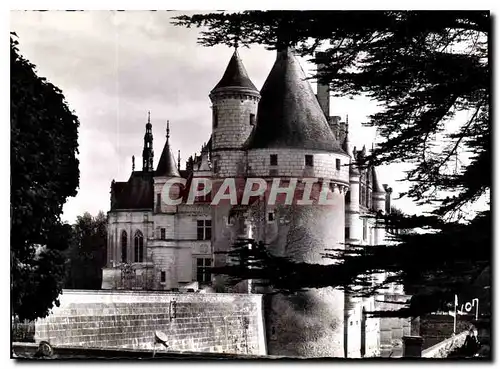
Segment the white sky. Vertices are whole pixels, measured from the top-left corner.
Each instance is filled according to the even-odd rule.
[[[181,168],[190,155],[200,150],[202,144],[208,140],[211,130],[211,115],[209,93],[222,76],[233,50],[224,46],[208,48],[197,45],[198,29],[171,26],[170,17],[190,12],[110,11],[93,11],[75,12],[53,11],[46,12],[12,11],[10,29],[19,35],[20,53],[37,66],[38,75],[45,77],[63,91],[69,105],[80,119],[79,137],[80,185],[77,197],[69,199],[64,208],[63,220],[73,222],[77,216],[87,211],[95,215],[99,210],[108,211],[110,204],[110,184],[112,180],[125,181],[130,177],[132,155],[136,156],[136,170],[142,169],[142,150],[147,111],[151,110],[154,138],[155,168],[165,141],[166,120],[170,120],[172,148],[175,154],[181,149]],[[368,115],[377,111],[377,105],[365,99],[331,99],[331,115],[349,116],[351,146],[370,148],[375,136],[374,129],[361,127],[361,122],[366,121]],[[240,49],[240,55],[252,81],[260,90],[274,62],[275,53],[256,46],[249,49]],[[408,167],[402,164],[383,167],[378,170],[381,182],[389,184],[394,190],[393,197],[406,190],[408,186],[398,181]],[[395,206],[410,214],[423,210],[407,199],[394,201]],[[306,71],[311,67],[302,62]]]

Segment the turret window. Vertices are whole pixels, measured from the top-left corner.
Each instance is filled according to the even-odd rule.
[[[336,159],[336,170],[340,170],[341,164],[341,163],[340,159]]]
[[[305,166],[308,167],[312,167],[314,166],[313,155],[305,155]]]
[[[166,230],[165,228],[161,228],[160,231],[160,238],[161,240],[165,240],[166,238]]]
[[[213,128],[217,128],[218,124],[218,116],[217,107],[215,106],[212,107],[213,111]]]
[[[254,126],[255,124],[255,114],[250,114],[250,119],[249,121],[251,126]]]
[[[350,229],[349,227],[345,227],[345,238],[346,240],[350,239]]]
[[[274,166],[278,165],[278,155],[276,154],[271,154],[270,157],[270,165]]]
[[[345,196],[345,201],[348,205],[351,201],[351,195],[350,191],[347,191],[346,195]]]

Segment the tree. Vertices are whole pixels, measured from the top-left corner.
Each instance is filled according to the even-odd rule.
[[[38,76],[33,65],[19,54],[17,36],[11,32],[10,51],[11,89],[11,285],[12,312],[21,319],[33,319],[46,316],[54,304],[58,305],[57,298],[61,291],[64,278],[64,259],[63,252],[71,237],[71,225],[61,223],[60,217],[64,203],[68,197],[76,195],[79,182],[79,163],[76,157],[79,120],[70,110],[61,91],[44,78]]]
[[[414,167],[405,177],[413,184],[406,194],[420,204],[434,204],[435,210],[430,214],[412,217],[395,214],[379,217],[382,225],[408,230],[397,235],[398,246],[363,247],[352,245],[345,252],[325,253],[330,257],[341,259],[342,263],[330,266],[292,264],[287,260],[261,255],[265,267],[250,270],[254,278],[260,272],[272,285],[290,291],[304,287],[315,287],[326,284],[350,289],[356,284],[366,286],[360,293],[371,294],[375,291],[363,276],[384,271],[393,272],[378,288],[393,282],[402,283],[413,296],[409,304],[396,313],[402,315],[415,315],[447,308],[455,293],[463,292],[481,272],[490,265],[491,221],[490,210],[477,213],[472,220],[463,220],[462,210],[489,192],[491,185],[491,151],[489,105],[489,71],[488,52],[490,20],[488,11],[247,11],[239,13],[215,13],[176,17],[173,23],[180,26],[204,27],[198,40],[202,45],[210,47],[218,44],[247,46],[259,44],[271,49],[295,48],[296,52],[322,65],[314,77],[329,85],[334,96],[350,96],[363,95],[378,102],[381,110],[370,117],[366,125],[376,127],[383,141],[365,159],[365,166],[400,162],[413,163]],[[243,275],[241,269],[224,271],[237,277]]]
[[[101,211],[94,217],[87,212],[82,216],[78,216],[76,222],[73,226],[73,241],[65,253],[67,260],[66,271],[65,288],[80,289],[100,289],[102,284],[102,269],[106,263],[107,237],[107,216]]]

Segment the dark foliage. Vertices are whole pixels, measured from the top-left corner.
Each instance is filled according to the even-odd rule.
[[[101,210],[95,218],[87,212],[82,216],[78,216],[76,222],[73,227],[73,239],[69,247],[65,253],[67,260],[66,271],[65,288],[78,289],[100,289],[102,282],[102,269],[105,265],[106,261],[107,239],[107,219],[105,214]]]
[[[62,252],[67,246],[72,233],[71,226],[61,223],[60,217],[64,203],[68,197],[76,195],[79,182],[79,163],[76,157],[78,144],[77,140],[79,123],[77,118],[69,109],[61,91],[44,78],[37,76],[35,66],[22,57],[19,53],[16,34],[12,34],[10,43],[11,92],[11,297],[13,313],[21,319],[33,319],[46,316],[53,304],[58,304],[57,298],[61,291],[64,278],[64,257]]]
[[[264,267],[250,270],[242,266],[224,271],[236,278],[251,277],[266,280],[278,289],[288,290],[329,285],[350,289],[357,283],[363,289],[357,293],[371,294],[390,283],[401,283],[413,297],[408,305],[395,314],[416,315],[449,307],[455,293],[474,293],[473,282],[491,262],[491,215],[489,210],[476,214],[474,219],[465,222],[462,210],[489,192],[491,185],[490,80],[488,52],[490,24],[489,12],[479,11],[247,11],[239,13],[215,13],[176,17],[175,25],[201,28],[199,42],[206,47],[221,44],[247,46],[259,44],[271,49],[294,47],[297,52],[321,64],[315,77],[329,84],[334,96],[349,96],[362,95],[378,102],[380,109],[365,124],[376,128],[383,141],[365,158],[367,166],[402,162],[415,164],[405,178],[413,184],[405,195],[420,203],[435,205],[435,213],[417,217],[391,216],[380,217],[381,226],[390,226],[396,246],[361,247],[350,244],[346,252],[326,255],[339,260],[340,264],[329,266],[296,264],[261,253]],[[371,275],[389,271],[388,278],[380,285],[374,285]],[[489,279],[477,288],[482,289],[492,284]],[[393,232],[399,228],[406,232]]]

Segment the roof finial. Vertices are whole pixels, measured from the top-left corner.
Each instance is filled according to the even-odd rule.
[[[150,123],[150,112],[148,109],[148,123]]]
[[[181,159],[180,150],[178,150],[178,162],[177,164],[179,172],[180,170],[180,163]]]
[[[132,172],[135,171],[135,157],[133,154],[132,159]]]
[[[168,142],[170,135],[169,120],[167,120],[166,136]]]
[[[348,125],[348,114],[346,114],[346,125]]]

